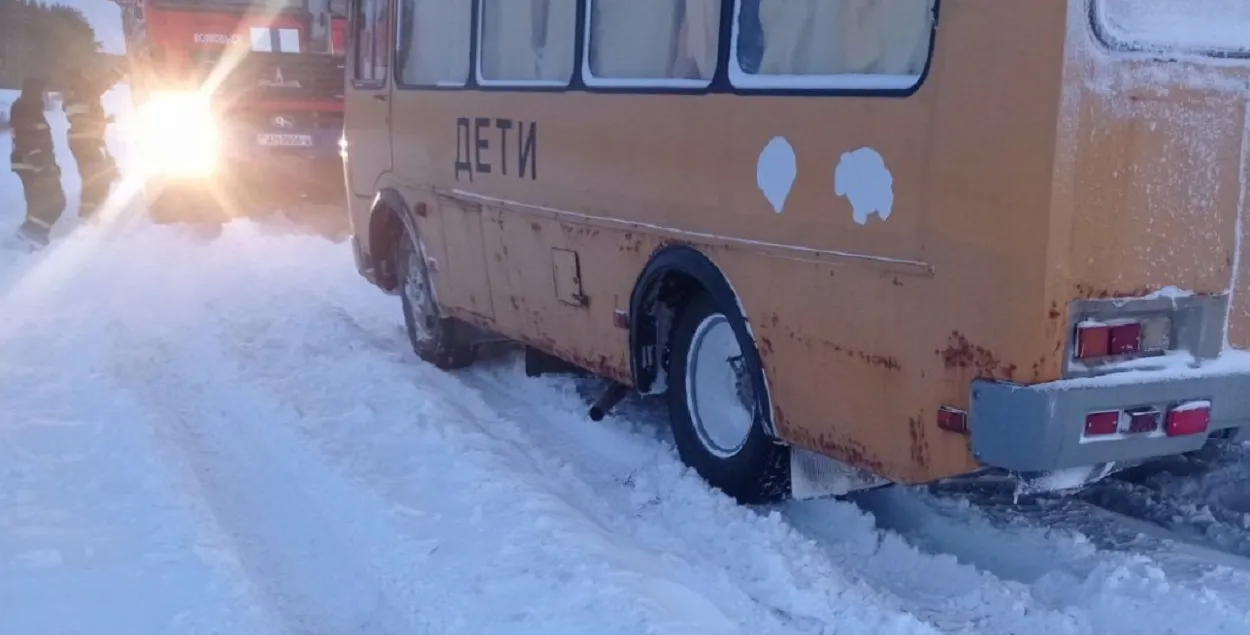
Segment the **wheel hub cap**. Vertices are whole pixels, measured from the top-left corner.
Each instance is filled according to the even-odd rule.
[[[705,319],[696,330],[690,349],[686,380],[688,407],[695,430],[701,442],[709,452],[722,457],[734,456],[744,446],[751,432],[755,417],[756,401],[752,379],[748,373],[736,335],[726,317],[717,313]]]

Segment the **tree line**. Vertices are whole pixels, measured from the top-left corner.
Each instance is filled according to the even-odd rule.
[[[23,77],[37,75],[46,79],[51,89],[59,89],[70,71],[83,68],[95,62],[101,53],[101,44],[97,41],[95,31],[82,13],[75,8],[55,3],[51,4],[34,0],[0,0],[0,88],[19,88]]]

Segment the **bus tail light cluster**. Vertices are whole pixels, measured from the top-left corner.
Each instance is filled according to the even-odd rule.
[[[1074,358],[1084,361],[1110,357],[1129,356],[1167,351],[1170,346],[1171,319],[1164,317],[1152,317],[1143,319],[1132,319],[1109,321],[1086,320],[1077,325],[1075,336]]]
[[[1177,404],[1166,410],[1166,417],[1161,409],[1149,407],[1091,412],[1086,415],[1084,433],[1085,438],[1096,439],[1120,434],[1131,435],[1154,433],[1162,429],[1168,437],[1185,436],[1204,433],[1209,429],[1211,410],[1211,403],[1206,400],[1197,400]]]

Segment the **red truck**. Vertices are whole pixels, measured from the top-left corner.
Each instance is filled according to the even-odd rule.
[[[301,201],[340,202],[346,197],[339,145],[343,126],[347,0],[113,0],[121,6],[135,109],[134,129],[150,212],[157,221],[224,219]]]

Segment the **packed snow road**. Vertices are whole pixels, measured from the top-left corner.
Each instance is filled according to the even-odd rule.
[[[347,245],[241,220],[210,241],[182,227],[155,227],[124,213],[103,227],[61,229],[54,247],[32,254],[0,249],[0,575],[0,634],[157,633],[351,634],[440,633],[752,633],[1102,635],[1243,634],[1250,631],[1247,477],[1241,450],[1232,451],[1211,473],[1135,483],[1123,510],[1152,521],[1133,524],[1082,499],[1021,502],[975,490],[888,488],[841,501],[814,501],[753,510],[734,505],[681,466],[652,407],[632,401],[601,425],[585,418],[584,380],[525,377],[506,348],[471,370],[449,375],[419,362],[407,347],[397,303],[357,277]],[[0,223],[14,227],[20,218],[20,192],[0,185]],[[1200,540],[1177,540],[1159,525],[1195,527]]]
[[[588,422],[577,381],[566,378],[526,379],[508,350],[467,373],[447,374],[420,363],[407,349],[396,302],[357,279],[346,245],[239,222],[210,243],[178,227],[83,228],[38,254],[8,253],[0,282],[0,405],[0,633],[588,633],[1182,633],[1244,633],[1250,622],[1246,572],[1174,546],[1156,545],[1143,555],[1116,545],[1099,546],[1070,527],[1049,528],[1026,508],[1013,523],[997,523],[991,512],[914,490],[882,490],[853,503],[822,501],[751,510],[735,506],[682,468],[646,405],[635,404],[602,425]]]

